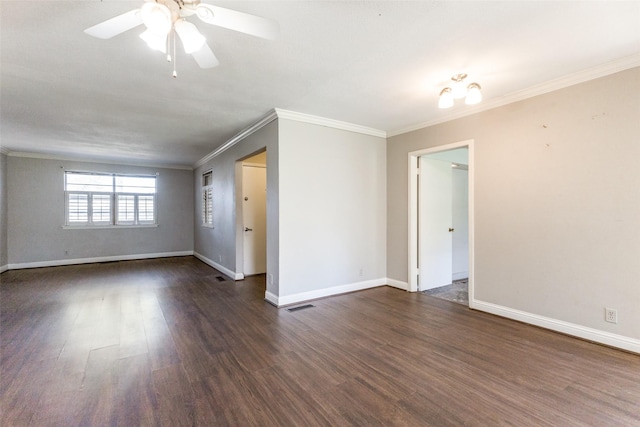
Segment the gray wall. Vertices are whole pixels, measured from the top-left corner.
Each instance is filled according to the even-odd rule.
[[[635,339],[640,339],[640,287],[637,283],[640,272],[640,169],[637,165],[640,153],[640,68],[635,68],[485,112],[389,138],[387,150],[388,178],[388,233],[387,266],[389,278],[407,282],[408,152],[473,138],[475,146],[474,218],[475,222],[475,299],[491,304]],[[604,306],[618,309],[619,324],[604,323]]]
[[[234,277],[242,274],[242,252],[236,243],[242,235],[240,215],[236,215],[237,198],[241,197],[242,191],[236,192],[236,185],[239,185],[239,171],[241,167],[237,162],[263,149],[267,149],[267,272],[274,277],[267,285],[267,290],[277,295],[278,283],[278,255],[279,249],[278,236],[278,124],[275,120],[248,136],[239,143],[224,151],[194,171],[192,180],[195,184],[195,216],[194,249],[197,255],[204,258],[216,267],[222,267],[222,271]],[[202,227],[202,205],[201,191],[202,185],[202,173],[212,169],[213,187],[213,228]]]
[[[20,264],[51,262],[62,263],[66,260],[156,254],[193,251],[193,183],[191,171],[82,162],[18,157],[9,156],[7,169],[8,205],[8,262],[11,268]],[[64,169],[103,172],[153,174],[158,173],[157,192],[158,228],[63,229],[65,217],[63,178]]]
[[[4,270],[8,263],[7,238],[7,156],[4,154],[0,154],[0,271]]]
[[[385,138],[286,119],[279,119],[280,237],[280,298],[285,301],[317,295],[321,290],[380,280],[385,284],[386,268],[386,144]]]
[[[270,123],[194,171],[196,194],[200,194],[202,173],[212,169],[214,186],[214,229],[201,226],[201,198],[197,195],[195,213],[195,253],[214,266],[218,265],[228,274],[240,278],[242,271],[241,251],[237,243],[242,241],[241,217],[236,208],[240,203],[239,161],[266,147],[267,167],[267,297],[274,303],[285,304],[327,289],[377,280],[383,283],[386,275],[386,140],[382,138],[281,118]]]

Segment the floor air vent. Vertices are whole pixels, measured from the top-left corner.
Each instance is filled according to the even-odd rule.
[[[221,282],[225,281],[226,279],[222,276],[216,276],[216,279]]]
[[[297,306],[299,307],[288,308],[287,311],[292,312],[314,307],[312,304],[305,304],[307,305]]]

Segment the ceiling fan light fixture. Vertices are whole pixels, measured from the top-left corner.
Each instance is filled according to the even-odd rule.
[[[195,14],[205,23],[257,37],[269,40],[275,39],[279,33],[279,26],[277,22],[266,18],[230,9],[203,3],[199,0],[137,0],[142,3],[140,7],[87,28],[84,33],[102,39],[108,39],[140,25],[146,25],[146,31],[140,36],[148,45],[152,49],[160,51],[167,55],[167,60],[174,63],[174,78],[176,74],[175,69],[176,45],[175,41],[177,33],[184,46],[186,53],[190,53],[200,68],[207,69],[219,65],[219,61],[207,43],[205,38],[194,25],[185,20]]]
[[[482,100],[481,88],[479,84],[475,83],[471,83],[467,88],[467,94],[465,100],[465,104],[472,105],[480,103]]]
[[[149,30],[145,30],[140,36],[141,39],[144,40],[151,49],[159,51],[163,53],[167,53],[166,49],[167,45],[167,35],[162,36],[155,33]]]
[[[182,42],[186,53],[189,54],[200,50],[206,41],[206,38],[200,33],[195,25],[182,19],[177,21],[174,25],[175,30]]]
[[[452,107],[454,104],[454,98],[452,93],[452,89],[448,87],[445,87],[440,93],[438,105],[439,108],[444,109]]]
[[[150,31],[159,35],[167,35],[172,27],[172,17],[170,9],[163,4],[157,3],[153,1],[146,1],[140,9],[140,16],[144,24],[148,29]]]

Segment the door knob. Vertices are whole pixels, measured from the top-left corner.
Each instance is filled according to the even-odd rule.
[[[449,228],[448,231],[450,232],[454,232],[454,228]]]
[[[253,229],[246,227],[244,229],[245,232],[249,231],[253,231]]]

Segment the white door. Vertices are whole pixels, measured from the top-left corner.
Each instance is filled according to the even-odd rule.
[[[266,273],[266,167],[250,165],[243,165],[242,171],[243,205],[243,227],[244,231],[243,238],[243,271],[244,275],[250,275]]]
[[[418,215],[419,289],[421,291],[447,285],[452,283],[452,234],[452,171],[451,162],[433,159],[423,156],[419,158],[420,173],[419,178]]]

